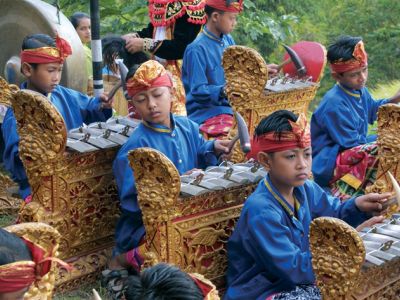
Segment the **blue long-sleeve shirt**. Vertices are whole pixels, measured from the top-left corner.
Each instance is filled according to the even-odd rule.
[[[315,218],[322,216],[336,217],[342,219],[354,227],[368,218],[366,214],[359,211],[355,204],[354,198],[343,203],[337,198],[332,197],[325,193],[315,182],[307,180],[303,186],[294,188],[294,194],[300,205],[297,211],[297,217],[293,215],[294,211],[291,205],[287,202],[273,185],[270,179],[267,175],[264,180],[260,182],[254,193],[246,201],[234,231],[228,243],[228,271],[227,275],[228,287],[225,297],[226,300],[243,299],[265,299],[272,294],[294,289],[297,284],[312,284],[315,280],[312,267],[308,236],[310,223]],[[288,213],[269,190],[266,185],[277,194],[292,213],[292,217]]]
[[[131,248],[137,247],[145,231],[141,217],[141,211],[138,204],[133,172],[129,164],[128,157],[128,151],[142,147],[149,147],[158,150],[167,156],[176,167],[180,174],[182,174],[194,168],[204,168],[209,165],[214,165],[218,162],[214,152],[214,141],[207,141],[200,135],[198,125],[192,121],[185,117],[175,116],[171,115],[171,129],[161,125],[151,124],[144,121],[138,127],[119,151],[113,163],[113,170],[118,188],[121,205],[122,209],[129,212],[130,218],[136,220],[129,225],[123,226],[121,223],[117,228],[117,247],[120,250],[125,247]],[[129,240],[133,245],[125,246],[118,245],[120,240]],[[118,227],[122,232],[118,232]]]
[[[222,58],[224,50],[228,47],[235,44],[233,38],[229,35],[216,36],[212,33],[204,26],[203,30],[198,36],[186,49],[184,55],[182,69],[182,80],[186,94],[186,106],[188,117],[192,120],[200,125],[209,118],[222,114],[234,114],[226,97],[221,97],[221,92],[225,85],[224,71],[222,65]]]
[[[313,167],[312,169],[315,181],[322,186],[327,186],[332,178],[337,155],[344,150],[374,141],[377,135],[367,136],[368,130],[368,124],[372,124],[376,119],[379,106],[388,103],[387,99],[375,101],[369,92],[365,87],[360,90],[351,90],[337,83],[333,88],[326,93],[319,106],[312,115],[311,124],[311,134],[313,162]]]
[[[89,123],[97,121],[106,121],[112,114],[112,109],[100,109],[101,103],[100,98],[91,98],[86,95],[74,90],[63,87],[59,85],[51,92],[49,100],[56,108],[63,118],[68,130],[79,127],[84,123]],[[17,126],[15,117],[12,108],[8,109],[3,121],[2,130],[5,146],[3,157],[5,167],[11,174],[12,178],[19,186],[19,193],[23,199],[32,193],[23,164],[19,157],[19,136],[17,132]],[[26,82],[21,87],[22,89],[26,88]]]

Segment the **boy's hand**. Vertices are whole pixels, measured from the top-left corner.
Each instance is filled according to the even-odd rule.
[[[375,216],[367,220],[358,226],[356,228],[357,231],[361,231],[365,228],[367,227],[371,227],[376,224],[380,223],[386,218],[383,216]]]
[[[267,65],[268,71],[268,75],[271,76],[276,75],[279,71],[279,66],[276,64],[269,64]]]
[[[215,140],[214,143],[214,152],[216,156],[223,155],[225,156],[223,157],[229,159],[231,155],[231,152],[230,152],[228,147],[230,143],[230,140]]]
[[[131,54],[138,52],[143,51],[144,42],[142,38],[133,37],[133,38],[126,39],[126,44],[125,48],[126,48],[128,52],[133,53]]]
[[[99,98],[101,102],[101,109],[110,109],[112,108],[112,104],[114,100],[114,98],[108,98],[108,94],[106,93],[102,93]]]
[[[363,212],[373,213],[377,214],[381,214],[384,209],[385,209],[383,204],[390,198],[392,194],[388,192],[388,193],[379,194],[375,193],[368,194],[361,196],[360,196],[355,199],[355,203],[359,210]]]

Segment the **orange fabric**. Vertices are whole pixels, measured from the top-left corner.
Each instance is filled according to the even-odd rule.
[[[141,65],[137,70],[133,76],[127,81],[127,89],[129,96],[133,97],[135,95],[140,92],[147,90],[151,88],[164,86],[167,87],[172,87],[173,85],[172,81],[169,75],[163,66],[158,62],[154,60],[149,60]]]
[[[58,35],[55,39],[56,47],[43,47],[34,49],[30,49],[22,50],[20,54],[21,64],[25,63],[23,62],[30,63],[44,64],[49,63],[63,63],[68,56],[72,54],[72,50],[68,42],[60,37]]]
[[[368,56],[364,48],[364,45],[362,41],[361,41],[356,44],[356,45],[353,52],[353,58],[349,60],[343,61],[344,60],[339,60],[330,64],[331,71],[335,73],[342,73],[354,70],[355,69],[364,67],[368,65]]]
[[[310,146],[311,142],[310,129],[304,114],[300,114],[296,122],[289,121],[293,131],[287,132],[282,132],[279,139],[275,132],[270,132],[254,138],[252,142],[252,150],[247,157],[256,158],[257,154],[261,151],[269,153],[283,151],[292,149],[297,148],[306,148]]]
[[[242,11],[243,9],[243,0],[236,1],[232,1],[228,6],[226,0],[206,0],[206,5],[225,12],[236,12],[238,13]]]

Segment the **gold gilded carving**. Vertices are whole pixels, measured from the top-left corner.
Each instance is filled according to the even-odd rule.
[[[135,182],[138,193],[138,199],[143,215],[143,220],[145,224],[151,224],[155,222],[160,222],[169,220],[175,216],[175,205],[180,192],[180,179],[179,174],[176,168],[173,164],[165,155],[158,151],[150,148],[140,148],[129,152],[128,156],[130,164],[134,171]]]
[[[1,170],[0,173],[0,215],[5,214],[13,214],[18,212],[19,208],[22,203],[22,199],[14,197],[13,196],[9,191],[8,189],[13,188],[17,191],[17,187],[15,183],[11,180],[11,178],[6,175],[1,173]]]
[[[400,126],[400,106],[393,104],[387,104],[380,107],[378,111],[378,136],[377,140],[378,150],[378,168],[376,176],[376,180],[374,184],[366,188],[366,193],[377,192],[375,193],[393,192],[393,187],[387,172],[390,171],[398,182],[400,182],[399,154],[400,152],[400,137],[398,133],[398,130]],[[388,216],[400,209],[395,204],[389,208],[389,212]]]
[[[18,133],[20,137],[19,148],[19,153],[25,169],[28,175],[31,186],[40,181],[40,176],[49,176],[54,174],[54,162],[61,159],[65,150],[67,133],[63,118],[47,98],[40,94],[29,90],[22,90],[17,92],[11,100],[15,116],[17,123]]]
[[[145,244],[139,248],[145,259],[145,266],[151,266],[158,262],[167,262],[177,265],[185,271],[191,273],[195,272],[203,275],[219,287],[223,287],[227,264],[227,256],[226,243],[233,230],[240,213],[243,204],[248,195],[254,190],[255,184],[249,184],[218,191],[211,191],[200,196],[184,197],[179,196],[180,190],[180,179],[179,174],[172,162],[157,150],[146,148],[139,148],[130,152],[128,156],[131,166],[134,171],[135,180],[138,192],[138,201],[142,211],[146,234]]]
[[[312,263],[316,278],[316,282],[321,291],[324,299],[332,299],[343,298],[351,292],[359,277],[360,271],[366,254],[364,246],[362,241],[356,230],[343,221],[335,218],[326,217],[322,217],[313,220],[310,226],[310,245],[312,256]]]
[[[202,275],[197,273],[191,273],[190,276],[195,278],[199,281],[204,283],[209,286],[213,288],[212,289],[208,294],[206,298],[203,299],[206,300],[219,300],[220,298],[217,290],[215,285],[209,280]]]
[[[275,111],[283,109],[290,110],[297,114],[302,113],[307,114],[308,107],[310,102],[314,98],[319,85],[317,84],[299,89],[295,89],[279,92],[268,91],[264,89],[268,79],[268,68],[263,58],[256,50],[243,46],[231,46],[226,49],[223,55],[223,65],[225,73],[226,83],[226,92],[231,105],[234,109],[242,115],[248,126],[250,136],[253,136],[255,128],[261,119]],[[234,149],[232,161],[238,162],[244,160],[244,156],[238,145]],[[233,130],[237,129],[235,124]]]
[[[56,257],[59,244],[60,235],[56,229],[44,223],[20,223],[22,224],[12,225],[5,228],[6,230],[26,239],[39,246],[46,251],[46,256]],[[25,299],[36,300],[52,299],[52,297],[55,281],[56,267],[56,263],[53,263],[49,273],[33,284],[25,296]]]
[[[14,96],[15,92],[16,92],[19,90],[17,86],[12,84],[8,84],[6,80],[0,76],[0,105],[4,105],[8,107],[11,106],[11,102]]]

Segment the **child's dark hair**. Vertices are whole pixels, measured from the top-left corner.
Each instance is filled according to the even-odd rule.
[[[115,65],[115,58],[123,59],[124,63],[130,71],[135,65],[137,67],[144,62],[148,60],[148,56],[143,52],[137,52],[132,54],[126,50],[125,45],[126,47],[126,42],[121,36],[115,35],[108,35],[102,39],[102,45],[103,57],[104,65],[108,67],[111,71]]]
[[[75,29],[79,26],[79,24],[82,19],[86,18],[90,19],[90,16],[88,14],[81,12],[75,12],[70,18],[70,22],[71,22]]]
[[[278,110],[269,115],[261,120],[255,130],[255,136],[259,136],[270,132],[274,132],[276,137],[280,139],[282,132],[292,131],[292,128],[289,122],[289,120],[293,122],[297,121],[298,116],[292,112],[287,110]]]
[[[33,34],[25,37],[22,43],[22,50],[31,49],[35,49],[45,47],[56,47],[55,39],[46,34]],[[36,63],[29,63],[34,69],[38,66]]]
[[[360,37],[356,37],[345,35],[346,36],[341,36],[332,44],[328,47],[327,58],[329,63],[332,63],[339,60],[347,61],[353,58],[353,53],[355,45],[363,39]]]
[[[205,5],[205,6],[204,10],[208,18],[210,18],[212,14],[212,13],[216,12],[220,14],[224,14],[224,11],[217,9],[208,5]]]
[[[0,229],[0,265],[4,265],[12,263],[19,261],[31,261],[32,257],[29,249],[22,239],[15,235],[1,228]]]
[[[124,294],[126,300],[140,299],[145,300],[203,300],[204,298],[202,292],[191,277],[186,273],[174,266],[166,264],[158,264],[156,266],[143,270],[139,276],[129,276],[125,282],[125,290]]]

